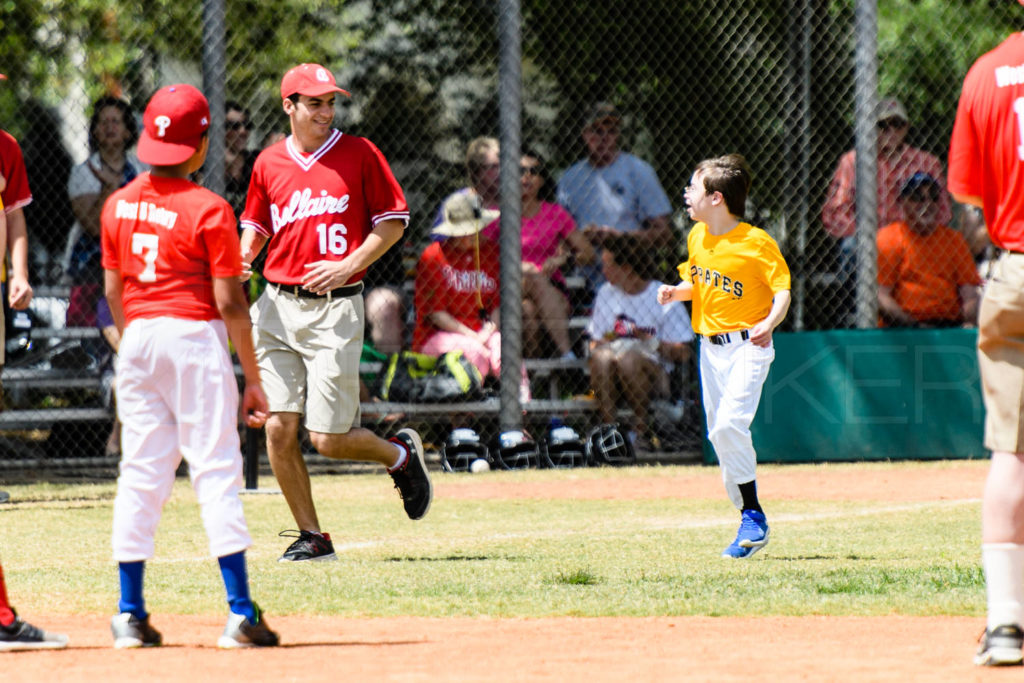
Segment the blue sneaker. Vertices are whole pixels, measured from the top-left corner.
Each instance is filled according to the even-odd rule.
[[[762,548],[768,543],[769,528],[765,515],[761,512],[749,509],[744,509],[741,514],[741,523],[735,540],[723,551],[722,556],[732,558],[740,559],[749,557]]]

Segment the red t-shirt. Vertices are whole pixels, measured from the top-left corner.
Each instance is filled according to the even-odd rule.
[[[105,203],[101,216],[102,265],[105,269],[120,271],[124,283],[123,302],[126,321],[143,318],[172,317],[193,320],[209,320],[221,318],[213,297],[212,278],[238,277],[242,272],[239,240],[233,210],[224,199],[186,179],[155,177],[146,172],[112,194]]]
[[[252,229],[269,238],[263,275],[268,281],[290,285],[302,284],[307,264],[323,260],[340,261],[356,249],[379,222],[393,218],[408,222],[409,212],[402,190],[383,155],[370,141],[333,130],[327,141],[312,154],[302,154],[294,149],[291,136],[263,151],[256,160],[241,221],[242,228]],[[365,273],[358,273],[350,282],[360,281]]]
[[[948,187],[955,194],[981,197],[988,231],[994,243],[1001,248],[1024,252],[1024,65],[1024,34],[1015,33],[994,49],[979,58],[970,69],[964,81],[953,131],[949,159]]]
[[[1,195],[5,213],[24,207],[32,201],[32,196],[29,186],[27,174],[21,150],[15,138],[5,131],[0,130],[0,173],[6,180],[6,186]]]
[[[961,318],[961,303],[958,289],[962,285],[980,286],[982,282],[975,263],[965,240],[960,233],[942,225],[929,235],[922,235],[911,230],[906,222],[897,222],[882,228],[877,235],[878,255],[878,281],[881,286],[893,287],[893,296],[902,309],[917,320],[956,320]]]
[[[458,251],[445,246],[445,242],[434,242],[424,250],[417,266],[414,300],[417,319],[413,337],[413,349],[418,351],[429,338],[438,330],[426,317],[433,312],[446,311],[462,323],[474,330],[479,330],[483,324],[480,315],[481,307],[488,315],[500,305],[499,279],[500,269],[499,251],[497,245],[481,236],[479,269],[474,248]]]

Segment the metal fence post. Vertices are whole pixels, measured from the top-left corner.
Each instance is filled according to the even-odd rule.
[[[521,428],[522,414],[519,392],[522,363],[522,277],[520,172],[522,75],[521,58],[521,25],[520,4],[518,0],[501,0],[498,7],[499,59],[499,118],[501,209],[500,225],[501,329],[501,354],[502,360],[499,423],[502,431]]]

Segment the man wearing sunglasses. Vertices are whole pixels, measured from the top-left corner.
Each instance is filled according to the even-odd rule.
[[[902,185],[898,199],[906,219],[881,228],[877,236],[878,254],[878,299],[881,326],[918,327],[947,327],[976,324],[981,280],[966,241],[962,234],[942,224],[938,219],[942,190],[937,180],[929,174],[917,172]]]
[[[889,97],[879,101],[876,117],[877,129],[877,227],[881,228],[904,218],[899,196],[902,184],[916,172],[923,172],[938,180],[942,187],[938,207],[937,221],[948,225],[952,217],[950,200],[944,186],[944,173],[942,164],[936,156],[905,143],[910,123],[905,107],[899,100]],[[825,231],[837,240],[836,247],[837,269],[842,287],[836,323],[839,327],[847,326],[854,307],[854,273],[856,269],[855,238],[856,226],[856,151],[851,149],[841,157],[829,186],[822,212],[822,219]]]
[[[906,144],[906,137],[910,126],[905,107],[898,99],[886,98],[879,101],[877,117],[877,160],[878,228],[903,219],[902,209],[899,203],[899,194],[902,183],[916,172],[928,173],[942,184],[938,218],[941,223],[948,224],[952,218],[950,200],[944,188],[942,164],[936,156]],[[856,153],[851,149],[841,157],[829,187],[822,213],[824,227],[829,234],[837,238],[851,238],[856,232],[855,204],[856,200]]]
[[[237,219],[245,208],[246,195],[249,185],[257,152],[249,149],[248,144],[252,127],[248,110],[236,101],[228,100],[225,104],[226,115],[225,122],[225,198],[232,207]]]

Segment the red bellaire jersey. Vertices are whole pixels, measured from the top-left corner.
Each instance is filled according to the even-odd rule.
[[[473,249],[459,251],[448,249],[440,242],[433,242],[423,251],[417,266],[414,296],[414,303],[417,319],[413,337],[413,350],[419,350],[433,334],[440,330],[426,318],[433,312],[445,311],[476,332],[484,323],[480,316],[481,306],[488,315],[500,305],[499,277],[500,263],[498,246],[481,235],[479,262]]]
[[[126,320],[162,317],[202,320],[220,319],[220,315],[213,296],[212,278],[236,278],[242,273],[240,246],[234,214],[229,204],[216,194],[186,179],[157,177],[146,172],[110,196],[104,206],[101,216],[102,265],[105,269],[120,271],[124,283],[123,303]]]
[[[269,238],[263,275],[268,281],[288,285],[302,284],[307,264],[322,260],[339,261],[354,251],[379,222],[393,218],[408,223],[409,213],[403,192],[382,153],[366,138],[344,135],[334,128],[326,142],[312,154],[302,154],[294,149],[291,136],[264,150],[256,160],[241,221],[243,229],[252,229]],[[349,284],[362,280],[364,271],[353,276]]]
[[[5,131],[0,130],[0,173],[6,180],[6,187],[1,195],[5,214],[28,205],[32,200],[27,174],[21,150],[15,138]]]
[[[994,243],[1001,248],[1024,252],[1024,34],[1015,33],[994,49],[979,58],[970,69],[964,81],[953,131],[949,160],[948,187],[952,193],[982,198],[986,225]]]

